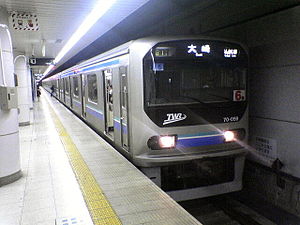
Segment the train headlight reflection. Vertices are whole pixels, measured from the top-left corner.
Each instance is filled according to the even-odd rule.
[[[160,136],[154,136],[149,139],[147,143],[148,147],[152,149],[152,150],[156,150],[165,149],[175,148],[176,145],[177,135],[164,135]]]

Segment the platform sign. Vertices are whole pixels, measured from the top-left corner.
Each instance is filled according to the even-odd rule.
[[[29,65],[32,66],[48,66],[53,64],[53,62],[54,58],[29,58]]]
[[[38,31],[39,29],[38,19],[36,14],[30,13],[23,13],[13,12],[11,15],[11,22],[12,26],[15,30],[26,31]]]
[[[277,144],[276,140],[269,138],[257,136],[253,138],[255,139],[254,140],[255,148],[258,154],[270,159],[275,159],[278,157],[277,154]]]

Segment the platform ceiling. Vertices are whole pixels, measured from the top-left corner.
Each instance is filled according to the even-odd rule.
[[[158,0],[118,0],[115,4],[82,39],[63,59],[58,65],[56,70],[52,74],[67,67],[114,47],[129,40],[147,35],[156,34],[167,34],[162,31],[158,33],[151,33],[151,27],[161,26],[164,22],[166,24],[171,20],[180,23],[181,19],[189,17],[197,19],[200,14],[206,14],[209,21],[210,26],[195,33],[206,33],[213,29],[217,29],[266,15],[299,4],[299,0],[242,0]],[[8,16],[15,12],[24,13],[32,13],[37,15],[39,27],[39,31],[22,31],[10,27],[15,55],[24,54],[29,57],[45,58],[54,58],[72,34],[84,19],[87,14],[91,11],[97,0],[0,0],[0,7],[8,12]],[[46,67],[34,67],[34,73],[43,73]],[[42,55],[44,45],[45,56]]]
[[[48,58],[54,58],[57,54],[91,10],[98,0],[0,0],[0,7],[6,9],[9,17],[14,13],[34,14],[37,15],[39,29],[36,31],[20,30],[12,28],[12,18],[9,19],[10,28],[15,55],[24,54],[29,57],[33,56],[39,58],[45,57]],[[79,43],[64,57],[61,63],[65,62],[85,47],[101,36],[117,24],[119,23],[149,0],[118,0],[102,19],[94,25],[93,29],[83,37]],[[43,57],[42,50],[45,45],[45,54]],[[44,69],[42,67],[41,73]]]

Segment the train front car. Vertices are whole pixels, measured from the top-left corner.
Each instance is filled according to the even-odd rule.
[[[242,189],[242,176],[246,151],[244,147],[247,140],[248,121],[247,76],[248,57],[246,52],[239,44],[222,40],[200,39],[171,39],[157,42],[144,40],[133,45],[130,51],[132,62],[142,59],[142,64],[140,69],[137,63],[131,67],[131,78],[141,85],[131,85],[136,96],[132,97],[131,122],[132,130],[131,143],[134,150],[133,159],[136,164],[142,167],[142,171],[177,200],[184,200],[236,191]],[[137,78],[136,74],[142,74],[142,78]]]

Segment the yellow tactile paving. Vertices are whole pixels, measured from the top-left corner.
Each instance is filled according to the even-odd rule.
[[[49,107],[56,128],[61,140],[63,144],[71,165],[80,187],[88,209],[94,224],[97,225],[120,225],[122,224],[120,220],[115,213],[92,174],[74,143],[56,114],[53,109]],[[51,105],[48,103],[49,106]]]

